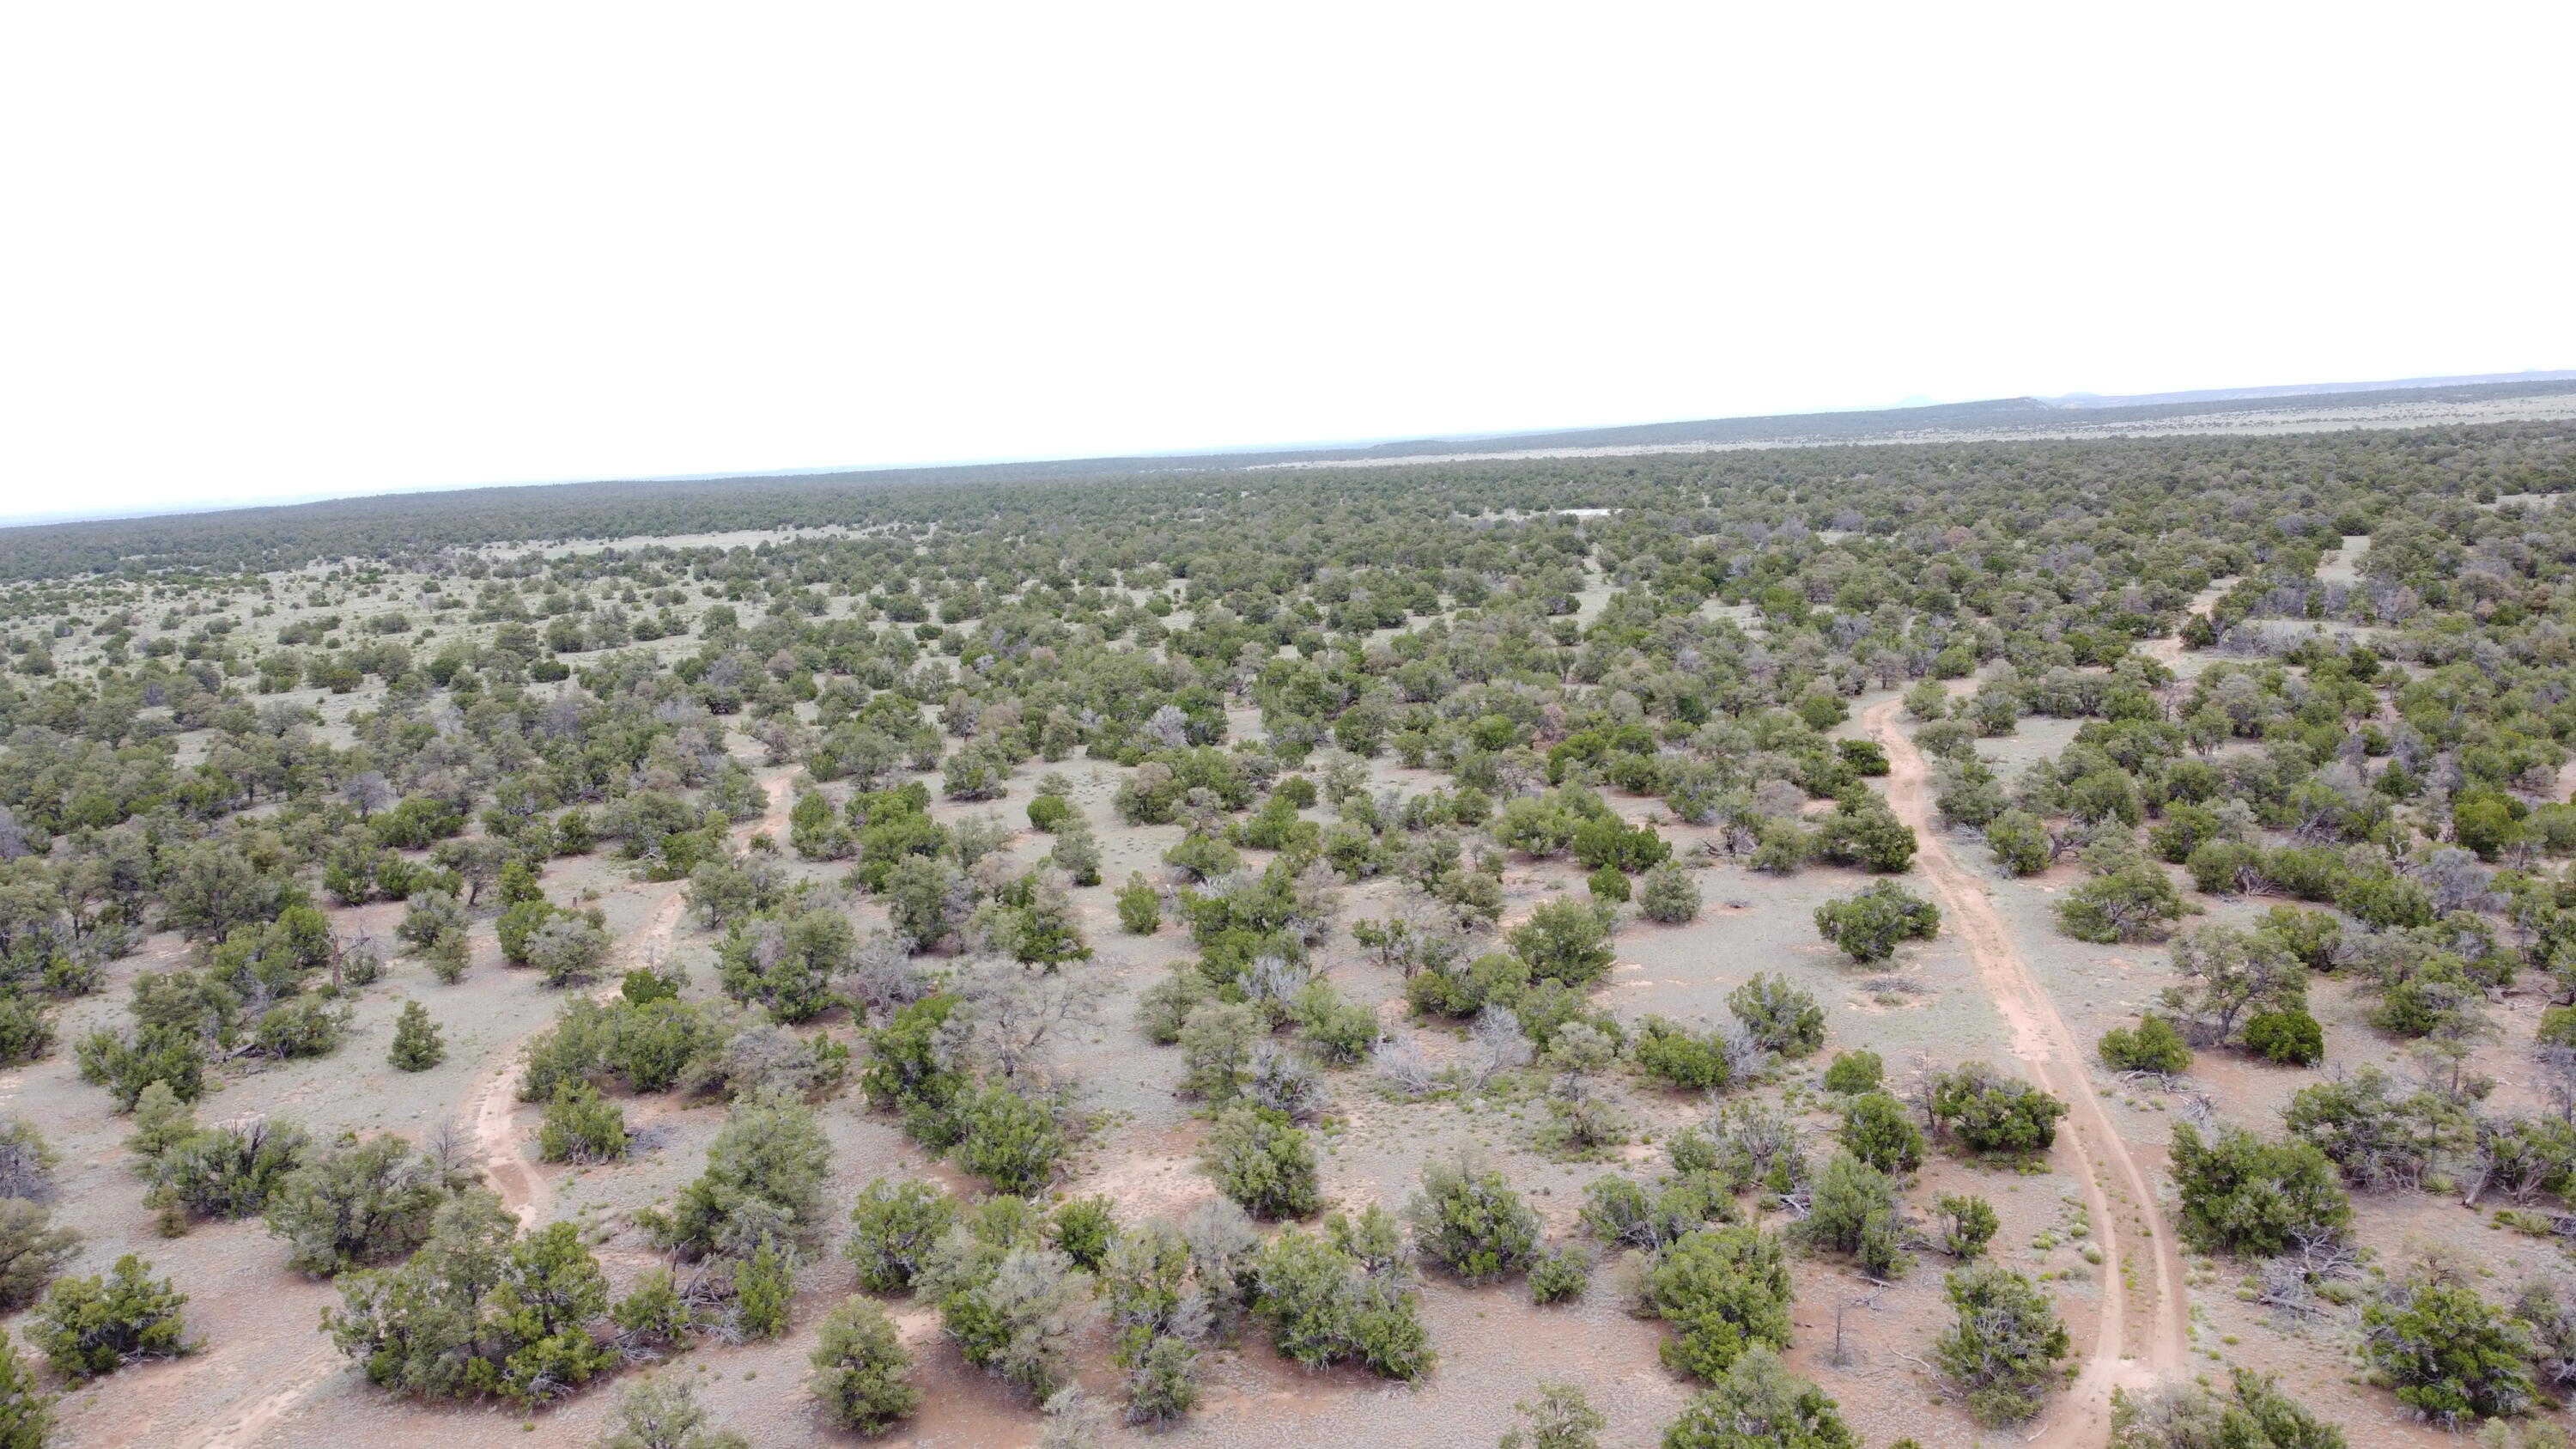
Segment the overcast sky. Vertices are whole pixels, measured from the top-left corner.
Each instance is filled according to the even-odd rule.
[[[1081,454],[1568,426],[2066,391],[2126,392],[2576,366],[2567,57],[2576,51],[2576,6],[1453,5],[350,5],[14,5],[0,22],[0,516],[500,482]]]

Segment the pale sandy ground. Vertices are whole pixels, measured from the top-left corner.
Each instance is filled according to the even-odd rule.
[[[1983,1057],[2044,1080],[2079,1106],[2053,1157],[2025,1175],[1936,1157],[1906,1194],[1919,1211],[1940,1191],[1975,1191],[1995,1201],[2004,1223],[1994,1251],[2056,1295],[2079,1349],[2075,1386],[2030,1427],[1982,1433],[1939,1396],[1922,1360],[1948,1318],[1937,1258],[1878,1291],[1835,1262],[1798,1260],[1793,1363],[1832,1392],[1867,1445],[1912,1435],[1930,1449],[2025,1442],[2098,1443],[2107,1389],[2188,1365],[2213,1374],[2234,1363],[2277,1372],[2363,1445],[2435,1442],[2351,1373],[2352,1312],[2285,1327],[2237,1298],[2242,1266],[2173,1256],[2162,1159],[2175,1100],[2118,1083],[2089,1057],[2101,1031],[2132,1022],[2170,976],[2161,947],[2078,944],[2056,933],[2048,909],[2073,872],[1999,880],[1973,837],[1928,837],[1912,883],[1943,898],[1945,933],[1901,958],[1920,994],[1888,999],[1814,936],[1812,908],[1863,883],[1853,872],[1815,868],[1785,880],[1718,866],[1698,872],[1709,909],[1688,927],[1624,924],[1601,1002],[1622,1015],[1721,1020],[1726,992],[1755,971],[1782,971],[1828,1010],[1829,1046],[1782,1085],[1808,1085],[1836,1049],[1869,1046],[1897,1073],[1919,1053],[1942,1065]],[[418,1407],[371,1390],[313,1329],[332,1290],[292,1274],[259,1223],[203,1225],[177,1241],[157,1238],[120,1144],[127,1129],[62,1054],[0,1075],[0,1108],[33,1116],[64,1153],[65,1212],[89,1237],[75,1272],[100,1272],[119,1252],[142,1252],[188,1292],[204,1355],[125,1371],[66,1398],[59,1444],[414,1449],[500,1439],[557,1449],[589,1444],[617,1389],[609,1384],[531,1419],[485,1406]],[[207,1121],[259,1112],[296,1117],[317,1133],[479,1126],[493,1177],[531,1217],[585,1222],[620,1290],[654,1260],[626,1214],[668,1197],[699,1170],[723,1112],[653,1097],[626,1101],[641,1150],[614,1168],[569,1169],[526,1161],[536,1115],[504,1094],[522,1041],[550,1023],[563,998],[499,964],[487,921],[477,926],[474,971],[451,989],[404,961],[362,999],[354,1039],[334,1058],[232,1074],[203,1110]],[[1605,1268],[1580,1306],[1535,1310],[1517,1283],[1470,1290],[1434,1276],[1423,1305],[1442,1363],[1418,1388],[1283,1365],[1255,1336],[1210,1355],[1208,1404],[1169,1434],[1114,1430],[1113,1443],[1490,1445],[1538,1377],[1573,1377],[1611,1418],[1609,1444],[1649,1446],[1695,1388],[1658,1365],[1659,1327],[1623,1315]],[[1036,774],[1061,769],[1104,840],[1104,887],[1076,892],[1098,959],[1083,968],[1101,1011],[1062,1059],[1102,1118],[1065,1190],[1112,1195],[1125,1219],[1181,1213],[1213,1192],[1194,1160],[1200,1125],[1176,1095],[1178,1052],[1150,1045],[1131,1026],[1135,995],[1192,952],[1174,927],[1144,939],[1121,935],[1109,895],[1132,868],[1153,872],[1177,828],[1119,826],[1109,807],[1119,768],[1079,760],[1023,767],[1010,799],[988,806],[938,805],[943,820],[992,810],[1016,825]],[[1398,1104],[1361,1071],[1331,1073],[1340,1119],[1325,1135],[1324,1184],[1336,1207],[1402,1203],[1425,1162],[1473,1149],[1507,1170],[1560,1237],[1570,1232],[1584,1183],[1621,1165],[1651,1173],[1661,1150],[1641,1139],[1616,1163],[1556,1163],[1532,1149],[1537,1102]],[[819,1422],[800,1386],[816,1322],[853,1286],[845,1263],[830,1256],[804,1274],[793,1333],[779,1343],[699,1350],[661,1371],[689,1374],[721,1417],[760,1445],[858,1443]],[[1040,1432],[1031,1404],[958,1360],[926,1305],[895,1302],[926,1405],[890,1442],[932,1446],[1025,1446]],[[2362,1199],[2360,1237],[2392,1259],[2416,1237],[2467,1243],[2498,1296],[2557,1261],[2552,1249],[2432,1195]],[[560,900],[593,890],[630,952],[661,941],[708,995],[713,937],[671,910],[677,887],[629,882],[605,859],[550,866],[545,885]],[[832,1199],[845,1204],[872,1176],[926,1173],[966,1189],[851,1095],[821,1108],[835,1151]],[[2192,1077],[2224,1119],[2274,1129],[2281,1106],[2318,1074],[2204,1054]],[[2541,1002],[2512,996],[2478,1066],[2501,1080],[2496,1107],[2529,1107],[2536,1093],[2523,1059]],[[2341,983],[2317,984],[2332,1062],[2405,1064]],[[416,995],[447,1030],[449,1061],[411,1077],[383,1065],[393,1012]],[[65,1040],[119,1018],[132,977],[182,958],[180,943],[160,935],[63,1016]],[[1342,933],[1320,955],[1340,988],[1399,1022],[1401,989]],[[1982,746],[2005,775],[2066,745],[2077,722],[2036,720]],[[1506,880],[1508,921],[1556,893],[1583,890],[1578,867],[1514,861]],[[1658,1142],[1705,1110],[1690,1098],[1632,1086],[1626,1098],[1643,1136]],[[1382,879],[1345,890],[1343,923],[1386,913],[1397,890]],[[1116,1379],[1096,1326],[1083,1340],[1082,1381],[1112,1395]],[[1841,735],[1893,730],[1892,695],[1872,694]],[[1898,809],[1920,809],[1918,761],[1894,738]],[[1449,782],[1381,759],[1372,782],[1418,793]],[[333,912],[337,929],[388,933],[399,906]],[[298,693],[337,718],[368,703],[373,688],[348,697]],[[1830,1112],[1807,1111],[1813,1149],[1829,1150]],[[2153,650],[2190,674],[2202,660],[2162,641]],[[1012,854],[1033,862],[1048,841],[1022,829]],[[2242,920],[2267,902],[2220,902],[2212,917]],[[1657,818],[1660,802],[1618,797],[1631,819]],[[1596,576],[1581,602],[1594,615],[1610,590]],[[1663,824],[1682,850],[1705,832]],[[2114,1251],[2100,1268],[2082,1257],[2089,1241]],[[838,865],[797,866],[810,879],[836,879]],[[883,914],[860,904],[863,932]]]

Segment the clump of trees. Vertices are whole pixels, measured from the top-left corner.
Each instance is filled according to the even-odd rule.
[[[2241,1128],[2222,1128],[2208,1141],[2189,1123],[2176,1123],[2173,1132],[2170,1166],[2182,1200],[2179,1230],[2187,1242],[2204,1252],[2269,1257],[2303,1244],[2323,1244],[2341,1236],[2351,1221],[2350,1205],[2330,1161],[2315,1145],[2294,1139],[2270,1143]]]
[[[342,1272],[337,1283],[341,1302],[325,1312],[323,1328],[375,1386],[424,1400],[496,1396],[525,1407],[576,1391],[621,1362],[608,1336],[613,1311],[606,1278],[576,1225],[560,1222],[527,1234],[494,1194],[472,1189],[440,1205],[424,1242],[400,1266]]]
[[[1260,1252],[1250,1265],[1251,1313],[1266,1328],[1280,1353],[1310,1368],[1349,1359],[1387,1378],[1414,1381],[1428,1373],[1438,1358],[1419,1316],[1419,1297],[1409,1252],[1394,1218],[1372,1204],[1355,1220],[1333,1213],[1318,1231],[1289,1227]]]

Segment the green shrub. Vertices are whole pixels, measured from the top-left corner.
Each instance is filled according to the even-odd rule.
[[[1792,1373],[1769,1347],[1755,1346],[1744,1350],[1712,1388],[1692,1399],[1665,1433],[1662,1449],[1860,1449],[1860,1441],[1840,1419],[1836,1402],[1812,1382]]]
[[[1351,1226],[1336,1216],[1320,1234],[1292,1228],[1282,1233],[1253,1260],[1252,1312],[1267,1326],[1278,1352],[1312,1369],[1354,1358],[1382,1376],[1411,1381],[1426,1375],[1437,1360],[1418,1315],[1418,1295],[1396,1275],[1371,1272],[1351,1250]]]
[[[2044,871],[2052,861],[2054,846],[2045,826],[2036,816],[2022,810],[2009,810],[1990,821],[1985,828],[1986,842],[1996,861],[2010,876],[2023,877]]]
[[[1421,1171],[1421,1187],[1407,1209],[1418,1249],[1471,1284],[1529,1269],[1535,1263],[1542,1222],[1498,1170],[1474,1173],[1461,1166],[1427,1162]]]
[[[1760,824],[1757,847],[1747,863],[1751,869],[1770,874],[1793,875],[1812,858],[1816,850],[1816,833],[1795,820],[1783,817],[1769,817]]]
[[[1153,935],[1159,928],[1161,916],[1159,893],[1138,874],[1131,873],[1128,883],[1117,892],[1116,905],[1122,926],[1128,933],[1136,935]]]
[[[2133,862],[2091,879],[2069,890],[2055,906],[2061,929],[2077,939],[2106,944],[2155,939],[2183,916],[2182,902],[2165,871],[2150,862]]]
[[[1814,918],[1818,934],[1857,962],[1872,963],[1888,960],[1905,939],[1933,939],[1938,934],[1940,915],[1937,906],[1910,893],[1891,881],[1879,881],[1854,896],[1834,901],[1815,909]]]
[[[625,1156],[629,1143],[622,1107],[605,1099],[597,1088],[586,1083],[566,1083],[557,1087],[542,1120],[538,1137],[541,1159],[550,1162],[597,1163],[615,1161]]]
[[[997,1191],[1025,1195],[1044,1191],[1071,1146],[1051,1104],[1033,1100],[1006,1086],[991,1084],[959,1106],[957,1120],[963,1132],[953,1154],[959,1168],[987,1179]]]
[[[1905,872],[1920,846],[1913,828],[1898,819],[1883,800],[1872,794],[1856,793],[1841,798],[1834,812],[1826,817],[1819,833],[1818,852],[1830,860],[1882,874]]]
[[[765,1094],[737,1100],[731,1116],[709,1147],[705,1171],[681,1190],[670,1210],[640,1210],[635,1218],[658,1246],[692,1260],[714,1254],[743,1258],[764,1238],[784,1236],[791,1241],[806,1241],[822,1229],[823,1185],[829,1171],[831,1146],[812,1110],[790,1096]]]
[[[181,1311],[189,1296],[176,1292],[169,1279],[150,1280],[150,1265],[134,1254],[120,1256],[107,1276],[56,1278],[26,1327],[30,1342],[46,1356],[51,1367],[74,1386],[134,1362],[180,1357],[200,1350],[203,1341],[188,1339]]]
[[[836,909],[816,909],[797,912],[741,917],[734,920],[718,949],[719,980],[728,997],[766,1009],[775,1020],[792,1023],[807,1021],[839,1002],[832,982],[848,968],[858,943],[849,919]]]
[[[1761,1045],[1790,1059],[1807,1057],[1822,1046],[1825,1035],[1825,1015],[1811,994],[1778,976],[1759,973],[1729,992],[1729,1011],[1741,1021]]]
[[[884,1309],[872,1300],[854,1296],[832,1311],[821,1324],[818,1345],[808,1357],[813,1369],[807,1387],[836,1425],[868,1435],[882,1434],[916,1412],[922,1394],[908,1382],[913,1360]]]
[[[468,970],[470,958],[468,940],[462,929],[451,929],[440,934],[420,951],[425,965],[443,985],[456,985]]]
[[[558,988],[590,983],[605,969],[612,946],[599,920],[561,913],[537,928],[527,943],[527,964],[538,970],[546,986]]]
[[[263,1209],[270,1234],[289,1241],[289,1266],[316,1276],[335,1276],[357,1266],[389,1261],[413,1252],[428,1236],[434,1215],[449,1195],[443,1173],[400,1138],[387,1134],[363,1140],[347,1134],[326,1151],[310,1156],[272,1191]]]
[[[1651,1190],[1628,1176],[1612,1175],[1596,1179],[1587,1187],[1579,1219],[1585,1230],[1604,1243],[1658,1252],[1714,1219],[1730,1220],[1736,1216],[1731,1199],[1708,1171],[1684,1172],[1676,1177],[1659,1180]]]
[[[1904,1105],[1884,1092],[1870,1091],[1857,1096],[1847,1107],[1839,1138],[1847,1151],[1879,1171],[1898,1174],[1911,1173],[1920,1167],[1925,1146],[1923,1134]]]
[[[1183,1091],[1215,1104],[1232,1100],[1241,1090],[1252,1060],[1254,1045],[1268,1034],[1260,1012],[1250,1004],[1211,1001],[1190,1011],[1178,1037],[1184,1066]]]
[[[102,1029],[83,1039],[76,1048],[81,1079],[106,1089],[119,1112],[131,1111],[144,1089],[154,1082],[165,1082],[180,1101],[193,1103],[202,1095],[205,1054],[195,1034],[183,1028],[170,1026],[146,1026],[128,1035]]]
[[[2199,1251],[2261,1257],[2282,1253],[2303,1240],[2319,1240],[2340,1234],[2351,1222],[2351,1209],[2332,1162],[2315,1145],[2295,1139],[2271,1144],[2240,1128],[2222,1128],[2209,1143],[2188,1123],[2174,1124],[2169,1165],[2180,1195],[2179,1235]]]
[[[2256,847],[2238,842],[2212,840],[2201,843],[2191,850],[2184,863],[2197,889],[2210,895],[2233,895],[2245,890],[2248,880],[2259,875],[2263,865],[2263,853]]]
[[[1148,1338],[1127,1369],[1125,1388],[1128,1420],[1143,1424],[1165,1423],[1179,1419],[1196,1407],[1201,1397],[1195,1370],[1197,1351],[1181,1336],[1160,1332]]]
[[[1207,1299],[1192,1291],[1193,1253],[1189,1237],[1167,1219],[1150,1219],[1115,1237],[1108,1246],[1099,1274],[1100,1294],[1106,1300],[1114,1360],[1135,1375],[1163,1341],[1195,1329],[1197,1313],[1207,1306]],[[1130,1379],[1130,1401],[1141,1391],[1151,1400],[1147,1418],[1169,1418],[1187,1410],[1189,1403],[1174,1405],[1172,1396],[1176,1390],[1194,1404],[1193,1354],[1149,1375]],[[1253,1237],[1247,1220],[1233,1219],[1248,1242]],[[1163,1381],[1169,1368],[1180,1369],[1179,1383]],[[1233,1287],[1230,1273],[1221,1295],[1231,1300]]]
[[[917,1180],[895,1183],[881,1177],[873,1180],[863,1189],[852,1211],[854,1230],[844,1253],[856,1267],[860,1285],[873,1293],[907,1292],[934,1248],[958,1218],[957,1202],[935,1183]]]
[[[2223,1446],[2227,1449],[2347,1449],[2342,1429],[2324,1422],[2280,1390],[2274,1376],[2231,1367],[2229,1392],[2221,1394],[2202,1384],[2171,1384],[2144,1398],[2114,1388],[2110,1449],[2200,1449],[2204,1446]]]
[[[1880,1056],[1874,1051],[1858,1049],[1837,1053],[1823,1076],[1823,1085],[1827,1091],[1845,1094],[1858,1094],[1875,1090],[1882,1080],[1883,1066]]]
[[[503,957],[512,964],[524,966],[530,964],[529,950],[539,929],[555,918],[556,909],[542,897],[513,904],[502,913],[495,924],[496,935]]]
[[[1352,1064],[1365,1057],[1380,1035],[1376,1011],[1344,998],[1329,982],[1319,979],[1302,988],[1293,1005],[1292,1014],[1303,1030],[1306,1043],[1322,1061],[1336,1065]]]
[[[1533,980],[1554,980],[1575,988],[1586,987],[1607,973],[1613,959],[1607,926],[1596,906],[1568,898],[1541,903],[1507,938],[1512,952],[1526,965]]]
[[[1016,1197],[1000,1196],[978,1205],[959,1229],[948,1234],[921,1276],[920,1286],[938,1301],[944,1326],[966,1360],[1024,1388],[1041,1402],[1068,1379],[1076,1311],[1090,1295],[1089,1281],[1064,1254],[1043,1247],[1045,1218],[1034,1206]]]
[[[2305,1010],[2293,1009],[2258,1014],[2247,1019],[2243,1041],[2249,1050],[2273,1062],[2290,1065],[2311,1066],[2324,1058],[2324,1039],[2322,1025]]]
[[[0,1312],[15,1312],[28,1306],[79,1252],[81,1233],[55,1224],[49,1207],[25,1198],[0,1198]]]
[[[301,1164],[311,1145],[303,1130],[289,1121],[253,1119],[196,1132],[168,1146],[148,1167],[152,1198],[203,1218],[237,1220],[261,1214],[272,1195]]]
[[[697,1401],[690,1381],[674,1373],[644,1377],[625,1388],[603,1427],[595,1449],[750,1449],[750,1441],[737,1432],[713,1427],[708,1410]]]
[[[1666,1086],[1685,1091],[1721,1090],[1728,1084],[1729,1070],[1723,1047],[1715,1034],[1700,1035],[1664,1017],[1649,1015],[1638,1023],[1631,1054],[1638,1066],[1652,1078]]]
[[[1145,989],[1139,996],[1136,1019],[1139,1030],[1157,1045],[1173,1045],[1180,1040],[1181,1031],[1192,1012],[1215,999],[1216,989],[1189,961],[1175,961],[1164,979]]]
[[[128,1149],[147,1159],[156,1158],[199,1130],[192,1107],[177,1098],[166,1082],[155,1082],[147,1087],[139,1097],[133,1113],[134,1130],[125,1143]]]
[[[1904,1248],[1905,1232],[1901,1204],[1888,1175],[1852,1154],[1837,1154],[1812,1184],[1809,1214],[1795,1226],[1798,1236],[1817,1249],[1853,1255],[1867,1273],[1884,1280],[1901,1276],[1911,1261]]]
[[[434,1067],[445,1059],[445,1049],[439,1029],[430,1019],[424,1007],[418,1001],[407,1001],[398,1016],[388,1058],[389,1064],[404,1072],[418,1072]]]
[[[1699,886],[1689,871],[1678,862],[1667,860],[1650,868],[1641,878],[1636,897],[1640,914],[1647,920],[1662,924],[1681,924],[1694,920],[1702,909],[1702,896]]]
[[[1884,746],[1875,740],[1845,739],[1835,743],[1842,762],[1851,768],[1854,774],[1867,778],[1887,777],[1893,769]]]
[[[2115,1028],[2102,1036],[2096,1050],[2103,1064],[2115,1071],[2136,1071],[2172,1075],[2188,1071],[2194,1056],[2181,1034],[2164,1018],[2147,1014],[2136,1028]]]
[[[1532,1302],[1540,1306],[1580,1298],[1588,1288],[1592,1267],[1591,1255],[1578,1245],[1567,1245],[1541,1255],[1530,1267],[1528,1279]]]
[[[1999,1219],[1992,1205],[1984,1199],[1973,1195],[1942,1193],[1935,1200],[1936,1245],[1945,1254],[1956,1259],[1966,1259],[1981,1254],[1999,1229]]]
[[[2503,1308],[2484,1299],[2472,1286],[2426,1277],[2414,1277],[2391,1285],[2363,1313],[2362,1354],[2378,1379],[2392,1388],[2398,1400],[2422,1415],[2455,1429],[2477,1417],[2513,1417],[2528,1411],[2538,1396],[2529,1366],[2532,1346],[2528,1329]]]
[[[2037,1154],[2053,1145],[2056,1120],[2068,1114],[2066,1104],[2029,1083],[2003,1077],[1986,1063],[1971,1062],[1935,1081],[1931,1111],[1937,1129],[1953,1135],[1970,1150],[1982,1153]]]
[[[2071,1352],[2071,1340],[2052,1302],[2024,1276],[1989,1262],[1976,1262],[1950,1273],[1946,1293],[1957,1314],[1954,1326],[1934,1342],[1933,1358],[1945,1375],[1959,1388],[1974,1419],[1988,1428],[2020,1423],[2036,1414],[2059,1376],[2053,1365]]]
[[[1660,1355],[1667,1367],[1714,1383],[1747,1348],[1758,1346],[1777,1351],[1789,1345],[1792,1288],[1779,1239],[1748,1225],[1730,1225],[1688,1233],[1653,1262],[1643,1297],[1644,1305],[1680,1329],[1680,1336],[1663,1344]]]
[[[1265,1108],[1237,1106],[1223,1113],[1208,1134],[1203,1152],[1206,1165],[1223,1194],[1259,1219],[1305,1218],[1321,1207],[1317,1158],[1309,1135],[1278,1113]]]
[[[260,1054],[279,1061],[323,1056],[335,1051],[343,1039],[352,1013],[346,1005],[336,1006],[312,996],[296,996],[268,1009],[261,1017],[254,1033],[253,1046]]]
[[[34,1060],[46,1054],[55,1040],[55,1029],[51,1018],[40,1001],[24,995],[0,995],[0,1067]],[[0,1439],[0,1449],[6,1449],[5,1439]]]
[[[1049,1243],[1084,1271],[1098,1273],[1117,1231],[1111,1199],[1098,1196],[1066,1200],[1050,1215],[1048,1231]]]
[[[690,1304],[682,1299],[674,1283],[670,1268],[654,1267],[641,1274],[634,1289],[611,1308],[611,1320],[632,1342],[651,1347],[674,1348],[681,1346],[698,1317]]]
[[[1025,810],[1029,825],[1042,832],[1053,833],[1077,813],[1071,802],[1061,796],[1041,794],[1032,799]]]
[[[5,1335],[0,1335],[0,1449],[44,1449],[56,1426],[53,1412],[54,1396],[43,1391],[31,1366],[18,1354]]]

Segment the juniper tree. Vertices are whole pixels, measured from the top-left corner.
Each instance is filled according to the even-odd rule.
[[[425,1008],[417,1001],[407,1001],[398,1016],[388,1059],[392,1066],[405,1072],[419,1072],[435,1066],[444,1060],[446,1052],[439,1027],[431,1021]]]

